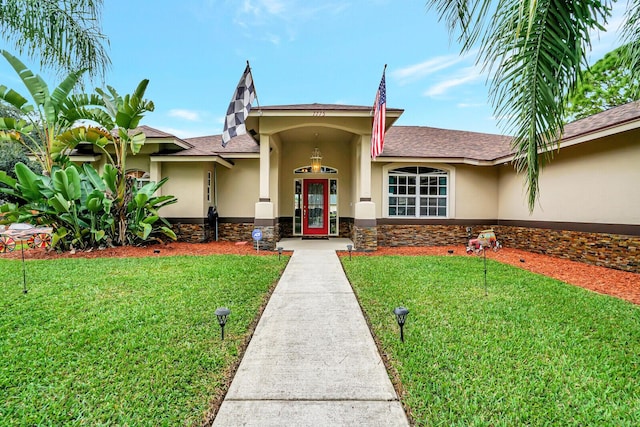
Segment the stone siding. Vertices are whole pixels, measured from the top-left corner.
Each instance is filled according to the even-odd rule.
[[[222,222],[218,224],[218,239],[222,241],[243,242],[250,242],[253,240],[251,234],[254,228],[255,228],[253,223],[240,223]],[[213,235],[212,240],[215,239],[215,235]]]
[[[281,235],[278,237],[283,238],[293,237],[293,219],[290,217],[283,217],[279,219],[280,231]]]
[[[402,246],[437,246],[466,245],[468,240],[465,226],[453,225],[378,225],[378,245],[391,247]],[[483,228],[491,228],[486,226]]]
[[[260,249],[269,250],[276,250],[276,244],[279,239],[279,232],[280,228],[278,223],[274,226],[254,226],[254,229],[260,229],[262,232],[262,238],[259,243]],[[251,240],[255,247],[256,242],[251,239]]]
[[[172,229],[176,235],[178,241],[181,242],[195,243],[199,243],[203,242],[207,240],[208,231],[204,224],[184,223],[176,223],[172,225]]]
[[[378,244],[378,232],[377,227],[364,227],[353,225],[352,229],[353,233],[351,239],[354,243],[354,249],[358,251],[376,251]]]
[[[580,232],[527,227],[471,225],[471,236],[475,238],[480,231],[486,229],[493,229],[499,241],[504,246],[600,266],[636,273],[640,273],[640,236],[629,236],[613,234]],[[458,245],[466,247],[468,238],[467,226],[459,225],[378,225],[377,241],[379,246],[397,247],[402,246],[439,246]]]
[[[353,228],[354,222],[353,218],[340,218],[339,221],[339,237],[342,238],[351,238],[353,232]]]
[[[506,246],[581,262],[589,264],[622,270],[636,273],[640,273],[640,236],[629,236],[613,234],[579,232],[571,231],[505,226],[497,226],[495,229],[500,241]]]

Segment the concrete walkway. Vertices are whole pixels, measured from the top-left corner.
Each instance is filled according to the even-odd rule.
[[[259,322],[213,425],[220,426],[408,426],[408,421],[389,378],[351,287],[346,278],[335,251],[301,249],[295,251]]]

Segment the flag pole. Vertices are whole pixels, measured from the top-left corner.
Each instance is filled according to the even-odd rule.
[[[383,68],[383,72],[382,75],[384,76],[386,72],[387,64],[385,63]],[[373,116],[374,112],[374,111],[373,107],[370,111],[370,116]]]
[[[255,99],[257,103],[257,106],[259,111],[261,110],[260,105],[259,99],[257,94],[257,90],[255,88],[255,83],[254,86],[254,93]],[[249,68],[249,72],[251,72],[251,67],[249,63],[249,60],[247,60],[247,67]]]

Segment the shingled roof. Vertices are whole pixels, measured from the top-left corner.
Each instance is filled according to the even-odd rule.
[[[430,158],[451,158],[470,159],[480,161],[489,161],[511,154],[510,145],[512,137],[482,133],[450,130],[430,127],[406,126],[396,126],[388,130],[385,137],[384,151],[380,157],[407,157]]]
[[[640,102],[636,101],[622,105],[576,121],[566,125],[563,137],[563,139],[573,138],[597,131],[613,127],[622,125],[629,122],[640,119]]]
[[[510,136],[436,128],[421,126],[392,126],[386,133],[384,150],[380,158],[422,158],[454,160],[465,160],[475,162],[493,162],[508,158],[514,154],[510,145],[512,140]],[[153,128],[142,126],[148,137],[172,137],[185,142],[192,147],[172,154],[176,156],[210,156],[215,155],[232,157],[239,154],[259,154],[259,144],[250,135],[241,135],[234,138],[226,148],[221,146],[221,135],[217,135],[189,138],[183,140]],[[597,114],[566,125],[563,139],[573,139],[600,131],[640,120],[640,102],[633,102]],[[320,104],[299,104],[295,105],[265,106],[260,108],[264,111],[325,110],[344,111],[369,111],[369,107],[346,105]]]
[[[234,137],[226,147],[222,147],[222,140],[221,135],[217,135],[189,138],[185,140],[194,147],[174,154],[180,156],[201,156],[243,154],[259,153],[259,145],[251,136],[245,134]]]

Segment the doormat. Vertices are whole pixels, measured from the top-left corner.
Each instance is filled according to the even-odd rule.
[[[319,236],[304,236],[303,235],[302,240],[329,240],[329,237]]]

